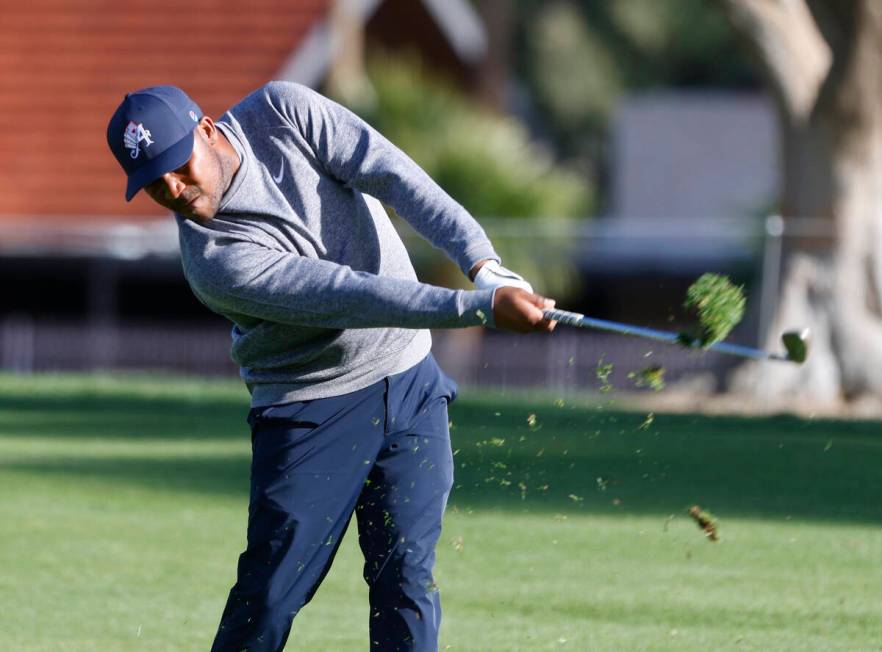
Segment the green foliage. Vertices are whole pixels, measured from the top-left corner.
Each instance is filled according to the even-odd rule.
[[[742,319],[746,302],[742,286],[736,286],[725,276],[707,273],[698,278],[687,290],[687,296],[683,305],[686,310],[697,317],[699,332],[693,336],[701,346],[707,347],[726,338],[730,332]]]
[[[599,2],[595,0],[581,0],[590,22],[601,12],[609,17],[597,22],[610,28],[604,31],[605,40],[621,55],[623,76],[628,87],[645,88],[660,86],[689,87],[709,85],[734,88],[754,87],[758,83],[751,63],[738,44],[736,35],[720,10],[707,0],[617,0],[613,2]]]
[[[581,241],[578,236],[580,220],[576,218],[483,218],[481,223],[504,264],[526,278],[538,293],[555,298],[563,305],[567,297],[578,289],[581,280],[574,262]],[[424,281],[447,287],[468,288],[472,287],[468,280],[453,263],[438,255],[438,251],[401,220],[396,220],[396,225],[404,240],[418,274]]]
[[[475,216],[522,217],[585,217],[592,209],[592,195],[587,178],[556,163],[548,150],[531,141],[526,130],[518,120],[482,109],[452,88],[425,73],[417,62],[378,58],[369,65],[369,74],[374,91],[373,99],[353,108],[382,133],[406,152],[453,197]]]
[[[684,87],[707,86],[744,88],[758,85],[750,62],[736,42],[736,36],[720,11],[705,0],[561,0],[551,2],[536,0],[520,0],[519,67],[561,150],[567,155],[597,158],[612,111],[624,92],[662,87]]]
[[[623,91],[623,79],[613,52],[599,39],[595,37],[576,6],[563,3],[553,3],[538,14],[536,22],[528,34],[535,59],[536,73],[532,80],[540,102],[560,128],[567,132],[573,132],[592,124],[599,126],[613,110],[616,100]]]

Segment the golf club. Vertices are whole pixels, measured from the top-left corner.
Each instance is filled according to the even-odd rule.
[[[588,317],[578,313],[555,309],[543,311],[545,318],[571,326],[600,330],[641,337],[696,348],[701,348],[696,339],[692,344],[683,341],[681,334]],[[785,353],[775,353],[749,347],[721,342],[710,345],[706,349],[730,355],[759,360],[772,360],[792,362],[802,364],[807,359],[811,332],[807,329],[786,332],[781,336]]]

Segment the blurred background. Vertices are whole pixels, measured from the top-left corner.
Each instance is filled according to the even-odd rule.
[[[196,301],[182,274],[175,221],[141,194],[126,204],[123,177],[104,140],[108,118],[128,91],[155,84],[179,84],[214,118],[270,79],[295,80],[351,107],[406,151],[483,224],[506,263],[567,310],[667,330],[681,329],[686,288],[705,271],[726,274],[748,294],[747,312],[731,340],[777,350],[783,330],[811,327],[814,348],[806,365],[753,364],[636,339],[562,327],[551,335],[516,336],[480,328],[436,332],[434,350],[444,369],[466,387],[449,412],[456,477],[439,542],[436,575],[445,606],[440,649],[471,652],[786,650],[837,652],[879,649],[882,581],[882,438],[882,256],[882,1],[872,0],[0,0],[0,649],[27,652],[184,652],[209,649],[245,540],[252,442],[245,421],[249,398],[229,357],[230,325]],[[354,525],[314,603],[296,621],[293,646],[301,651],[364,651],[371,614]],[[423,281],[468,288],[467,278],[393,214]],[[696,510],[720,537],[716,544],[693,521]],[[639,371],[663,366],[667,388],[656,393],[658,376]]]
[[[229,324],[196,302],[181,273],[174,220],[141,194],[128,205],[123,201],[123,178],[105,143],[106,120],[127,91],[154,84],[179,84],[214,118],[267,80],[282,79],[310,85],[352,108],[404,149],[484,225],[504,260],[562,307],[603,318],[669,329],[680,327],[686,287],[704,271],[724,273],[746,288],[749,311],[732,340],[775,349],[782,330],[810,325],[815,337],[810,363],[801,369],[772,364],[744,367],[718,355],[686,353],[639,340],[561,328],[553,335],[521,338],[479,329],[436,333],[436,354],[449,373],[467,385],[547,388],[556,391],[597,391],[597,361],[614,362],[614,382],[628,389],[627,373],[650,363],[664,365],[670,385],[697,399],[720,392],[832,402],[875,395],[882,386],[878,242],[880,187],[880,20],[871,3],[731,0],[312,0],[76,2],[0,0],[0,304],[0,368],[22,374],[45,371],[156,370],[198,375],[236,376],[229,354]],[[467,288],[457,270],[394,216],[424,281]]]

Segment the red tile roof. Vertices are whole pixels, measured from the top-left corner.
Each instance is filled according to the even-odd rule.
[[[125,178],[107,147],[105,132],[108,119],[127,91],[155,84],[175,84],[186,90],[208,115],[216,117],[245,94],[273,78],[312,27],[326,15],[330,0],[124,0],[26,0],[0,0],[0,215],[10,218],[32,215],[61,215],[82,218],[125,216],[134,219],[164,214],[143,195],[126,204],[123,197]]]

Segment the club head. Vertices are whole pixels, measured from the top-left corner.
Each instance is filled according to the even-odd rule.
[[[782,341],[787,353],[787,359],[800,364],[804,363],[807,358],[809,352],[810,336],[810,330],[807,328],[801,330],[785,332],[782,336]]]

